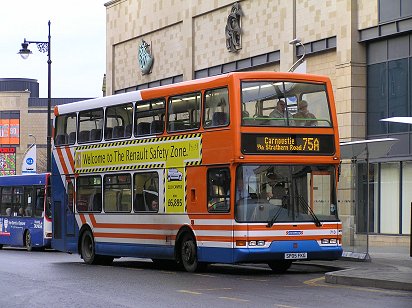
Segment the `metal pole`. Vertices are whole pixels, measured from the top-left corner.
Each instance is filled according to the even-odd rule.
[[[369,250],[369,235],[370,221],[369,223],[370,215],[369,205],[370,201],[370,176],[369,171],[370,173],[369,164],[369,158],[368,147],[366,144],[366,153],[367,173],[367,221],[366,240],[366,254],[368,254]]]
[[[50,25],[51,23],[49,19],[48,24],[48,62],[47,60],[48,66],[48,95],[47,116],[47,172],[51,172],[51,168],[52,164],[51,159],[51,137],[52,133],[51,126],[51,62],[52,64],[51,57],[51,44]]]

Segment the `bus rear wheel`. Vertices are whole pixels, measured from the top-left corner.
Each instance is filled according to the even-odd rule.
[[[81,255],[85,263],[88,264],[94,265],[98,264],[103,265],[111,265],[114,259],[114,257],[110,256],[106,256],[96,255],[95,251],[95,247],[94,238],[91,231],[90,230],[86,230],[83,234],[81,240]]]
[[[273,272],[278,273],[285,273],[290,267],[292,263],[292,261],[282,260],[284,261],[274,261],[268,262],[269,267],[271,268]]]
[[[205,269],[206,265],[206,263],[202,263],[198,261],[197,252],[197,247],[194,239],[192,235],[188,234],[186,234],[185,236],[184,234],[181,244],[181,250],[180,252],[181,262],[184,268],[187,272],[194,272],[199,271]]]
[[[25,246],[27,251],[32,251],[33,249],[32,243],[32,239],[31,234],[29,230],[27,230],[25,234]]]
[[[83,259],[86,264],[97,264],[98,257],[96,256],[95,251],[94,239],[92,234],[91,231],[87,230],[82,234],[81,243],[81,255]]]

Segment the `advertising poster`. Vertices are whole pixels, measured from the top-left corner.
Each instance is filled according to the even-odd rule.
[[[16,173],[16,148],[12,148],[0,147],[0,175],[15,175]]]

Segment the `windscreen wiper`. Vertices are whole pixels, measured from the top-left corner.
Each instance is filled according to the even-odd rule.
[[[279,207],[279,208],[274,215],[271,220],[267,223],[266,227],[269,228],[271,228],[276,220],[277,220],[278,216],[279,216],[282,209],[282,207]]]
[[[312,217],[317,227],[321,227],[322,225],[322,224],[312,209],[309,205],[301,195],[298,195],[298,203],[303,209],[308,211]]]

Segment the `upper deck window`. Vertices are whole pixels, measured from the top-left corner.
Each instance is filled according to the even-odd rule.
[[[329,104],[325,84],[315,83],[292,82],[272,81],[254,81],[252,82],[242,82],[242,107],[242,125],[247,126],[290,126],[331,127],[331,121]]]
[[[200,127],[200,115],[201,97],[201,93],[192,93],[190,94],[180,95],[169,98],[168,107],[168,124],[167,128],[168,132],[172,132],[197,129]]]
[[[132,134],[133,112],[133,107],[132,103],[109,107],[106,110],[105,138],[105,140],[115,139],[130,138]]]
[[[79,112],[79,130],[77,139],[78,143],[82,143],[95,141],[99,141],[102,139],[103,117],[103,109],[99,108],[99,109],[90,110]]]
[[[56,117],[56,124],[55,137],[54,142],[56,146],[65,145],[71,145],[75,143],[76,139],[76,123],[77,119],[75,113],[64,115]]]
[[[225,126],[229,125],[229,110],[228,89],[226,88],[217,89],[209,90],[205,92],[205,100],[204,122],[203,126],[206,128],[211,128]]]
[[[164,130],[165,98],[160,98],[147,101],[139,102],[136,105],[136,109],[135,116],[136,120],[135,129],[135,134],[137,137],[147,135],[151,135],[162,134]]]

